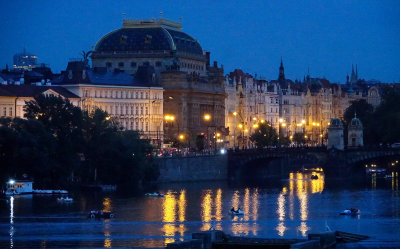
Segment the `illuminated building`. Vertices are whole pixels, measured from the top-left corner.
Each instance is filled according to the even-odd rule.
[[[216,62],[210,65],[210,52],[204,52],[197,40],[182,31],[182,24],[160,18],[149,20],[123,20],[122,28],[112,31],[100,39],[97,43],[91,57],[93,68],[103,68],[110,73],[115,72],[124,72],[132,75],[138,73],[140,66],[150,66],[154,68],[154,81],[164,88],[164,98],[163,113],[173,115],[175,120],[169,123],[168,132],[177,138],[180,133],[186,134],[189,141],[194,141],[197,135],[210,133],[209,131],[225,133],[225,102],[225,96],[223,80],[223,67],[218,67]],[[212,118],[207,122],[202,118],[207,112]]]
[[[36,67],[37,65],[37,56],[26,52],[26,49],[24,48],[23,52],[15,54],[13,57],[13,67],[14,69],[31,70],[31,69]]]
[[[82,109],[90,112],[97,108],[107,112],[113,120],[117,121],[121,125],[123,129],[140,131],[143,138],[151,139],[155,143],[160,143],[162,138],[163,130],[163,89],[159,85],[155,83],[151,67],[144,66],[139,68],[138,72],[134,76],[120,72],[119,73],[109,72],[100,68],[91,69],[81,61],[69,62],[67,69],[61,73],[60,77],[53,80],[53,84],[61,86],[80,97],[80,105]]]

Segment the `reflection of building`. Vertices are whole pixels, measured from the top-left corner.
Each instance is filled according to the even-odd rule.
[[[16,69],[30,70],[35,67],[37,66],[37,56],[31,54],[25,51],[27,50],[24,48],[23,52],[15,54],[13,58],[13,68]]]
[[[162,19],[152,20],[124,20],[122,28],[111,32],[100,39],[97,43],[91,57],[94,68],[105,68],[110,73],[123,71],[130,74],[136,74],[141,66],[151,66],[155,69],[154,80],[164,88],[164,98],[166,102],[164,106],[164,114],[174,116],[175,120],[169,129],[177,138],[179,132],[185,134],[192,142],[198,134],[206,134],[210,127],[215,131],[224,131],[224,101],[225,97],[223,79],[223,68],[217,66],[216,61],[211,67],[210,62],[210,53],[205,53],[197,40],[182,31],[182,24]],[[207,121],[203,119],[204,114],[209,114],[212,118]]]
[[[330,125],[328,128],[328,140],[327,149],[329,149],[333,148],[339,150],[343,150],[344,148],[344,140],[343,129],[343,125],[340,119],[336,118],[333,118],[330,123]]]
[[[101,68],[92,69],[87,67],[84,62],[70,62],[66,70],[62,72],[60,77],[54,80],[53,84],[60,85],[77,95],[81,97],[81,106],[83,110],[91,111],[95,108],[99,108],[105,111],[125,129],[141,131],[144,137],[153,139],[155,141],[162,138],[163,100],[163,89],[154,82],[154,77],[151,67],[145,66],[139,68],[135,76],[124,73],[107,72]]]
[[[354,117],[351,121],[348,126],[348,147],[353,147],[351,148],[358,147],[362,147],[363,145],[363,127],[361,122],[358,118]]]
[[[24,107],[26,102],[34,100],[34,97],[40,94],[49,95],[60,96],[64,98],[68,98],[73,105],[78,106],[80,100],[78,96],[67,90],[61,87],[57,86],[44,86],[22,85],[0,85],[0,117],[15,117],[24,118]]]

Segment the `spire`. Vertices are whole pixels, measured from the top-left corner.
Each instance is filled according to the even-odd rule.
[[[285,81],[284,69],[282,57],[281,58],[281,62],[279,70],[279,74],[278,81],[282,82]]]

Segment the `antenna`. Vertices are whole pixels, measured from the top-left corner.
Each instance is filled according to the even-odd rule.
[[[160,16],[160,18],[161,20],[163,16],[163,12],[161,11],[159,12]]]
[[[126,17],[126,13],[124,12],[123,11],[122,16],[122,17],[124,21]]]

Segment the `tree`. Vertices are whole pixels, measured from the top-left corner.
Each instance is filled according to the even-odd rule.
[[[250,140],[255,143],[258,148],[262,148],[268,146],[273,146],[277,145],[278,141],[278,135],[276,130],[270,123],[266,122],[267,123],[261,123],[259,124],[259,128],[250,136]]]
[[[198,151],[200,151],[204,150],[205,146],[205,136],[203,135],[198,135],[196,138],[196,146]]]
[[[293,141],[297,144],[304,144],[306,143],[305,134],[303,133],[295,133],[293,136]]]
[[[384,90],[382,101],[373,114],[369,129],[375,133],[375,139],[376,143],[390,143],[400,142],[400,90],[391,88],[389,88]]]

